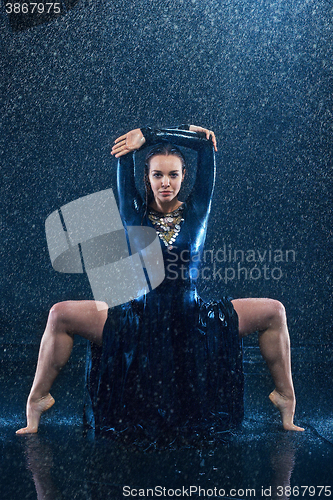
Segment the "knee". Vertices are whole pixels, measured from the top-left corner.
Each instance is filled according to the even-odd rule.
[[[270,324],[273,324],[279,326],[286,323],[286,313],[285,308],[283,304],[277,300],[272,299],[268,299],[268,317]]]
[[[65,302],[60,302],[53,305],[50,309],[48,319],[48,323],[51,324],[52,328],[56,330],[61,329],[68,323],[70,308],[70,301],[63,301]]]

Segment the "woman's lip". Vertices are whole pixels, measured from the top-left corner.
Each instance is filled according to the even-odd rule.
[[[169,191],[161,191],[160,194],[170,194],[173,192]]]

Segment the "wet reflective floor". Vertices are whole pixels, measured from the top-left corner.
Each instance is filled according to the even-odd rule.
[[[82,406],[85,346],[78,344],[68,365],[61,374],[52,391],[57,403],[43,418],[38,435],[16,436],[14,431],[24,424],[24,405],[33,374],[38,347],[4,346],[1,358],[2,372],[0,386],[2,396],[0,420],[1,424],[1,499],[83,499],[100,500],[108,498],[169,498],[173,497],[214,498],[328,498],[333,495],[333,422],[332,355],[328,349],[311,348],[311,354],[301,348],[293,349],[293,370],[298,402],[296,423],[305,427],[305,433],[292,433],[281,430],[279,418],[266,397],[272,388],[269,375],[257,349],[250,346],[245,346],[246,406],[244,423],[240,429],[225,435],[219,445],[185,448],[172,447],[165,450],[139,449],[83,432],[81,412]],[[10,352],[15,349],[15,363],[10,362]]]

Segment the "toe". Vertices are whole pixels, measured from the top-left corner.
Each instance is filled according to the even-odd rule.
[[[293,424],[284,424],[284,428],[285,430],[294,431],[303,432],[305,429],[301,427],[297,426]]]
[[[36,433],[37,431],[37,430],[29,428],[30,427],[24,427],[26,428],[22,428],[16,431],[16,434],[20,435],[32,433]]]

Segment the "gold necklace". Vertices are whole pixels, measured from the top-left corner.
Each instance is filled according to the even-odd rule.
[[[169,213],[163,214],[158,212],[151,208],[149,208],[148,217],[152,223],[154,228],[162,241],[167,246],[168,246],[175,242],[181,228],[181,224],[184,220],[183,215],[183,204],[175,210]]]

